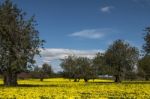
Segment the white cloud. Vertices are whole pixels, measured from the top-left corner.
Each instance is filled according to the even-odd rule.
[[[79,50],[69,49],[65,49],[59,48],[61,49],[53,48],[45,48],[47,49],[42,50],[44,49],[41,49],[41,55],[43,59],[43,62],[50,62],[54,60],[64,59],[66,57],[70,55],[73,55],[83,57],[93,58],[94,57],[96,53],[101,52],[105,52],[102,50]]]
[[[104,37],[106,33],[107,33],[111,30],[109,29],[105,28],[107,29],[88,29],[82,30],[78,32],[75,32],[69,35],[69,36],[78,37],[86,38],[91,39],[98,39]]]
[[[107,13],[111,11],[114,7],[112,6],[105,6],[100,9],[101,11],[102,12]]]
[[[60,59],[64,59],[66,57],[70,55],[74,55],[80,57],[78,56],[83,57],[87,57],[91,59],[97,54],[95,53],[101,52],[105,52],[102,50],[82,50],[68,49],[58,48],[60,49],[56,48],[47,48],[43,49],[39,49],[41,50],[41,57],[36,56],[35,58],[36,62],[36,65],[41,66],[42,66],[43,63],[49,63],[51,64],[53,69],[55,72],[62,71],[62,69],[60,67],[60,63],[61,63]]]

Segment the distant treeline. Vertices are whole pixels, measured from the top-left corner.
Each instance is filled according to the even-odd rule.
[[[142,47],[143,47],[143,50],[141,51],[136,47],[132,46],[127,42],[123,40],[120,39],[113,42],[104,53],[97,53],[95,57],[92,59],[86,58],[88,57],[69,56],[67,58],[60,60],[62,61],[61,66],[63,70],[63,73],[64,77],[71,79],[72,79],[73,77],[74,81],[79,81],[80,79],[84,79],[86,83],[89,79],[94,79],[98,77],[100,76],[98,75],[108,75],[113,76],[114,81],[116,82],[120,82],[123,80],[144,80],[149,80],[150,76],[150,27],[148,27],[145,29],[144,40],[145,42]]]

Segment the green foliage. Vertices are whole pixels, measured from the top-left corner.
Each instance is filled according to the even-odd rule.
[[[64,73],[63,73],[65,77],[70,78],[74,78],[74,77],[78,71],[76,65],[76,57],[74,56],[68,56],[67,58],[60,60],[62,61],[60,65],[63,70]]]
[[[142,76],[146,79],[144,80],[149,80],[150,76],[150,56],[148,55],[144,56],[141,60],[140,58],[139,63],[138,69],[140,74],[140,76]]]
[[[146,34],[145,32],[144,38],[145,44],[143,46],[144,53],[143,57],[139,60],[138,73],[138,74],[144,78],[146,79],[144,80],[149,80],[150,76],[150,27],[147,27],[145,30]]]
[[[44,41],[39,38],[39,34],[37,30],[35,28],[35,22],[34,17],[31,17],[31,18],[27,20],[25,17],[25,13],[21,10],[9,0],[5,0],[5,2],[1,4],[0,5],[0,65],[0,69],[3,73],[3,76],[5,73],[7,78],[8,75],[7,74],[9,74],[9,76],[19,73],[26,70],[32,66],[35,62],[34,59],[33,60],[35,54],[39,54],[39,47],[42,46]],[[7,80],[6,81],[7,83]]]
[[[53,72],[51,66],[49,64],[45,63],[44,63],[40,69],[39,73],[40,75],[40,79],[42,82],[44,78],[47,78],[51,76]]]
[[[85,57],[78,57],[72,56],[68,56],[68,57],[62,60],[61,66],[65,75],[65,77],[72,78],[74,78],[76,82],[77,81],[78,81],[82,78],[84,78],[85,81],[89,81],[88,80],[95,77],[94,69],[92,65],[92,61],[89,59]]]
[[[32,71],[31,72],[33,78],[40,78],[40,79],[42,82],[44,78],[48,78],[52,76],[54,72],[53,71],[51,67],[52,66],[46,63],[45,63],[41,66],[43,67],[37,67],[39,66],[34,67],[34,70]]]
[[[50,67],[52,66],[46,63],[45,62],[42,66],[42,69],[43,73],[49,76],[51,76],[51,75],[53,72],[52,68]]]
[[[147,27],[145,30],[146,34],[144,35],[145,45],[144,43],[143,48],[145,52],[145,54],[150,55],[150,27]]]
[[[106,62],[110,67],[111,65],[111,70],[113,75],[115,76],[115,80],[116,82],[120,82],[122,77],[126,74],[128,74],[128,73],[133,71],[135,66],[136,65],[138,60],[139,52],[137,48],[133,47],[127,43],[122,40],[117,40],[111,45],[110,45],[105,54]]]
[[[77,66],[78,73],[77,76],[78,74],[80,78],[84,78],[84,79],[86,83],[89,79],[93,78],[94,74],[93,76],[93,69],[92,71],[93,68],[91,64],[91,60],[85,57],[78,57],[76,61],[77,61],[76,67]]]
[[[110,74],[109,70],[109,66],[107,66],[105,62],[105,58],[104,53],[97,53],[93,60],[93,67],[95,70],[96,75],[101,75]]]

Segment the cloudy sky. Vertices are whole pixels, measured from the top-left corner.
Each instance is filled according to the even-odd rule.
[[[145,27],[150,26],[150,0],[13,0],[23,11],[27,12],[27,15],[30,16],[35,15],[38,25],[36,28],[40,31],[40,37],[46,41],[44,46],[46,50],[42,50],[42,58],[37,58],[38,62],[37,64],[41,64],[44,62],[48,62],[52,64],[55,70],[59,70],[59,63],[58,59],[66,57],[68,55],[76,54],[82,56],[93,57],[98,51],[102,52],[106,50],[108,46],[113,41],[117,39],[123,39],[127,41],[133,45],[141,49],[143,43],[143,39],[142,39],[144,31],[143,31]]]

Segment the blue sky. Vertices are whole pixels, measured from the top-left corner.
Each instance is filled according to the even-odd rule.
[[[127,41],[133,45],[141,49],[143,43],[143,35],[144,31],[143,31],[145,27],[150,26],[150,0],[13,0],[16,4],[26,12],[28,16],[35,15],[38,24],[37,28],[39,31],[42,39],[47,40],[44,46],[46,50],[42,52],[44,58],[43,61],[48,61],[54,65],[59,63],[55,61],[59,58],[63,58],[66,55],[73,53],[83,56],[87,56],[91,57],[95,53],[99,51],[105,51],[112,42],[117,39],[123,39]]]

